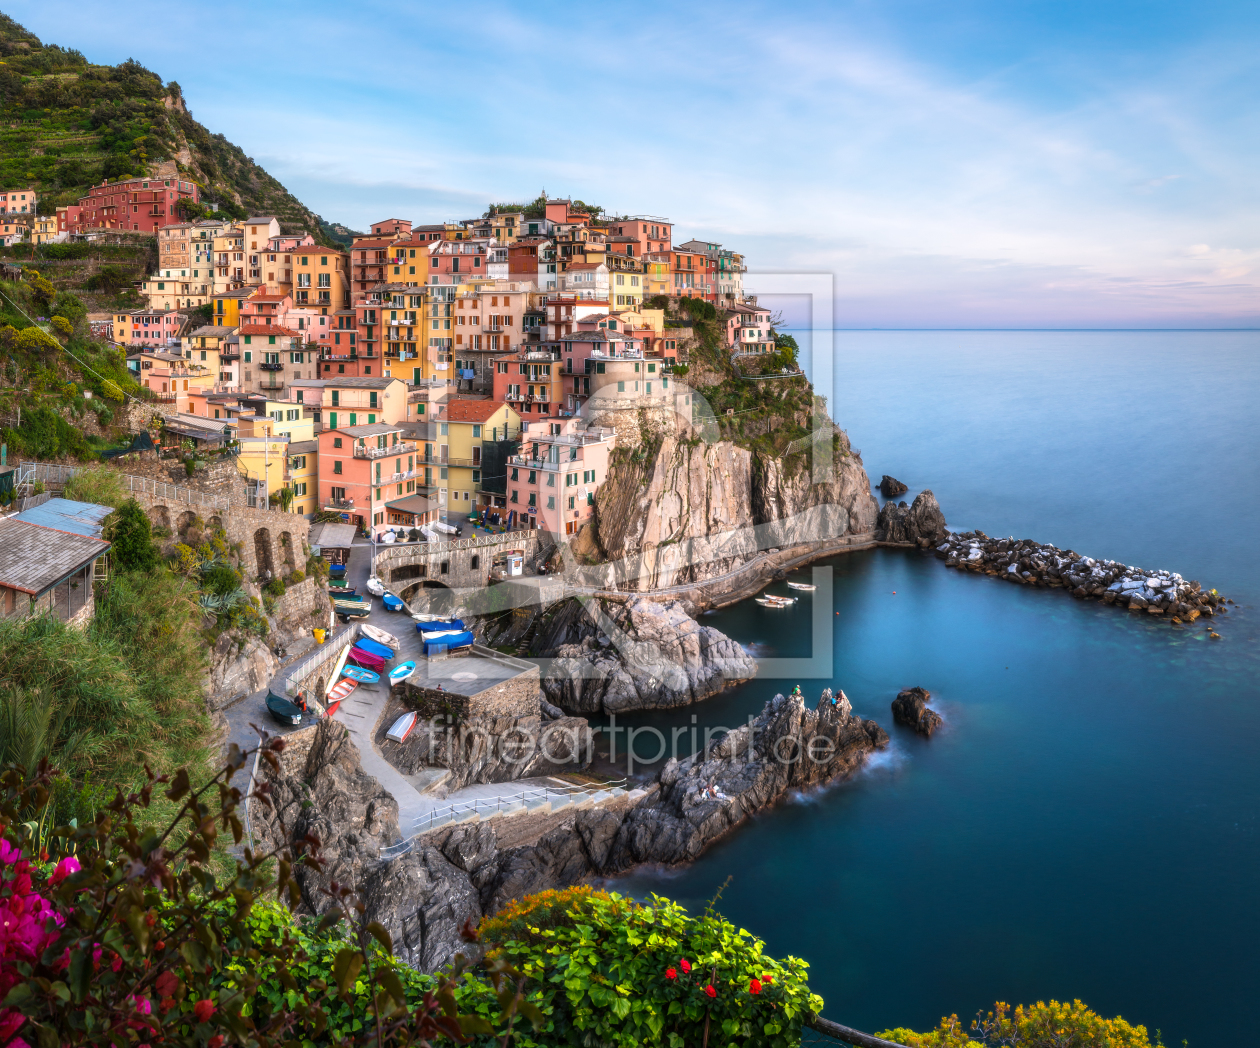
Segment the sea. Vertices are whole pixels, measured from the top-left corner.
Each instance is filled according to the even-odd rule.
[[[1179,572],[1235,601],[1211,623],[1179,628],[1157,618],[955,571],[921,553],[878,549],[825,560],[793,576],[825,583],[784,611],[746,601],[703,617],[761,657],[810,659],[817,639],[831,633],[802,677],[764,675],[685,711],[637,713],[623,724],[682,729],[739,726],[774,694],[799,684],[812,706],[823,688],[844,689],[856,712],[885,726],[893,742],[852,779],[765,811],[684,869],[644,869],[612,886],[633,896],[667,895],[698,912],[718,895],[717,910],[765,941],[772,954],[803,957],[830,1019],[861,1029],[930,1028],[950,1013],[967,1020],[995,1003],[1080,999],[1098,1012],[1144,1025],[1169,1045],[1255,1044],[1254,996],[1260,983],[1260,520],[1260,332],[1242,331],[836,331],[830,410],[860,452],[874,484],[885,473],[936,495],[951,528],[1044,541],[1096,557]],[[927,688],[944,726],[929,740],[891,722],[890,703],[900,689]]]

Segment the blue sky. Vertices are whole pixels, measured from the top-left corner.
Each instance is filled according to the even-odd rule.
[[[1260,325],[1260,219],[1258,215],[1260,8],[1253,4],[968,2],[692,5],[304,3],[181,5],[134,0],[127,5],[23,0],[4,10],[50,42],[79,48],[94,62],[135,58],[181,87],[196,118],[241,146],[314,210],[359,228],[387,215],[432,221],[480,214],[488,202],[530,199],[542,189],[627,212],[668,216],[682,241],[696,235],[745,251],[754,270],[834,272],[840,327],[1127,327]]]

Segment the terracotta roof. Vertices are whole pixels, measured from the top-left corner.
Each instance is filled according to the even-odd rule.
[[[281,301],[290,296],[284,295],[278,295],[256,294],[250,297],[250,301],[270,302],[274,301],[276,302]]]
[[[390,239],[368,240],[361,240],[354,244],[349,251],[356,251],[365,249],[386,248],[398,242],[391,238]]]
[[[300,245],[286,250],[290,253],[321,254],[345,254],[347,249],[337,249],[314,245]]]
[[[451,422],[461,422],[484,423],[500,409],[504,406],[503,402],[491,400],[472,401],[462,400],[456,400],[448,403],[446,421]]]

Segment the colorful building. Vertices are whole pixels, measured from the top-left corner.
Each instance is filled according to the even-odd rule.
[[[326,315],[351,306],[348,254],[339,250],[315,246],[304,246],[294,249],[290,255],[291,285],[294,304],[300,306],[313,306]]]
[[[520,415],[505,403],[492,400],[469,400],[457,399],[448,401],[445,411],[436,422],[438,430],[435,450],[431,440],[424,444],[426,465],[432,465],[434,450],[441,471],[437,479],[442,490],[439,504],[457,512],[467,513],[478,506],[478,493],[481,487],[483,441],[514,438],[520,433],[522,422]]]
[[[180,335],[188,319],[186,314],[174,310],[143,309],[115,314],[114,342],[131,346],[165,347],[178,345]]]
[[[549,532],[556,539],[572,537],[592,515],[596,492],[607,478],[611,452],[615,444],[615,432],[610,428],[590,426],[582,419],[572,418],[561,421],[529,422],[522,433],[520,454],[508,458],[507,508],[524,526]]]
[[[37,215],[38,194],[34,188],[12,190],[0,190],[0,215],[19,214]]]
[[[87,195],[79,199],[79,211],[69,231],[79,233],[97,229],[113,229],[153,233],[162,226],[178,220],[180,201],[187,200],[194,203],[200,201],[197,183],[181,180],[171,164],[163,166],[171,171],[155,177],[135,177],[92,187]]]
[[[417,466],[415,443],[407,439],[401,427],[384,423],[374,423],[325,430],[318,435],[319,508],[326,511],[338,511],[360,526],[382,526],[386,524],[387,503],[418,493],[417,477],[423,477],[423,466]]]
[[[776,347],[771,321],[771,310],[753,305],[733,305],[724,310],[724,342],[732,354],[762,354],[773,352]]]

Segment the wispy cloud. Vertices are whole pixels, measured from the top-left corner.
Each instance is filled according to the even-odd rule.
[[[529,199],[544,187],[623,210],[670,215],[682,235],[715,238],[747,252],[754,268],[824,270],[836,274],[839,322],[862,326],[1064,326],[1252,323],[1260,310],[1260,229],[1253,184],[1260,143],[1253,56],[1260,31],[1248,7],[1144,9],[1141,17],[1102,5],[1023,9],[987,0],[938,7],[916,3],[649,5],[626,11],[587,5],[484,5],[292,3],[173,8],[144,0],[125,7],[22,0],[8,11],[43,36],[107,62],[133,56],[182,86],[198,119],[237,142],[318,212],[362,228],[385,213],[434,220],[479,212],[489,200]]]

